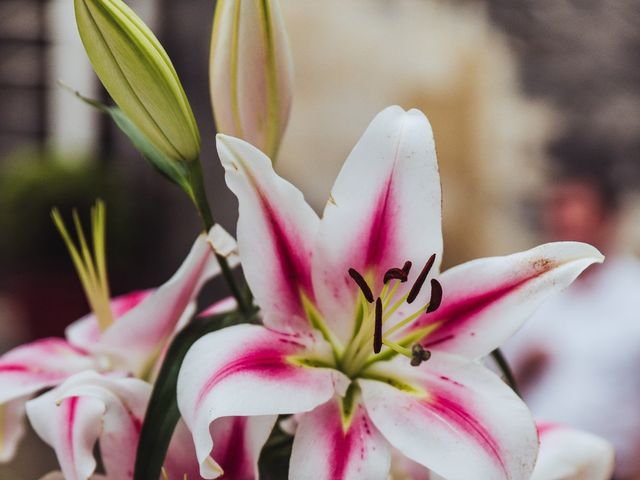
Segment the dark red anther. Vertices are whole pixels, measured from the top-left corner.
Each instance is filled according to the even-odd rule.
[[[426,310],[426,313],[430,313],[436,311],[439,307],[441,303],[442,299],[443,290],[441,285],[439,281],[435,279],[431,279],[431,295],[429,304]]]
[[[431,352],[423,347],[419,344],[414,344],[411,350],[412,357],[410,362],[411,366],[419,366],[423,362],[428,360],[431,356]]]
[[[373,294],[370,288],[365,280],[359,272],[352,268],[347,271],[351,277],[355,282],[358,286],[362,292],[366,300],[370,303],[374,302]]]
[[[400,280],[401,283],[406,281],[407,280],[407,276],[402,269],[396,268],[391,268],[384,274],[384,278],[383,281],[385,284],[394,279]]]
[[[375,311],[375,325],[374,330],[373,349],[376,354],[380,352],[382,347],[382,323],[383,319],[382,312],[382,302],[379,296],[376,300]]]
[[[428,260],[413,285],[408,295],[407,299],[407,303],[412,303],[416,298],[425,282],[430,270],[434,263],[436,256],[434,253]]]
[[[399,268],[392,268],[387,271],[384,276],[383,281],[385,284],[394,279],[400,280],[401,284],[402,283],[406,282],[412,265],[412,261],[406,261],[404,265],[401,269]]]
[[[404,265],[402,269],[403,272],[407,275],[408,275],[410,271],[412,266],[412,262],[408,260],[407,260]]]

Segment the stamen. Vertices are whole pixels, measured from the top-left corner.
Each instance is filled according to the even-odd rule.
[[[347,271],[351,277],[359,287],[365,298],[369,303],[373,303],[374,299],[373,294],[370,288],[365,280],[359,272],[352,268]]]
[[[419,343],[412,345],[411,353],[412,355],[410,364],[413,366],[419,366],[423,362],[428,360],[431,356],[431,352],[423,347]]]
[[[113,317],[110,305],[110,289],[106,270],[105,241],[105,207],[103,201],[97,201],[91,212],[91,216],[93,243],[93,255],[90,249],[77,212],[73,211],[73,220],[78,240],[78,247],[74,242],[64,223],[60,212],[55,208],[52,212],[52,218],[65,243],[70,254],[88,301],[97,319],[99,328],[102,332],[113,323]]]
[[[382,345],[382,302],[379,296],[376,300],[375,311],[375,323],[374,330],[373,349],[376,354],[380,352]]]
[[[435,279],[431,279],[431,295],[429,305],[426,310],[426,313],[430,313],[436,311],[439,307],[441,303],[442,299],[443,289],[442,291],[442,286],[439,281]]]
[[[428,260],[422,270],[418,276],[407,297],[407,303],[411,303],[415,300],[419,293],[434,263],[436,256],[434,253]]]
[[[406,281],[412,265],[412,261],[406,261],[404,265],[401,269],[399,268],[392,268],[387,271],[384,276],[383,283],[387,284],[390,280],[395,279],[400,280],[401,283],[407,282]]]

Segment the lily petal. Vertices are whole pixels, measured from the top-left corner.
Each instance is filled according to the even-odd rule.
[[[216,302],[206,308],[198,314],[198,317],[207,317],[229,312],[237,309],[238,307],[237,302],[235,298],[230,296]]]
[[[107,355],[113,362],[115,368],[124,369],[140,377],[148,375],[183,318],[193,314],[195,306],[194,301],[200,289],[205,282],[219,273],[220,269],[211,247],[216,248],[221,237],[219,226],[215,226],[208,235],[200,234],[186,259],[173,277],[147,297],[137,306],[123,316],[102,334],[99,342],[94,349],[96,353]],[[238,263],[238,258],[234,255],[229,258],[232,266]],[[224,236],[222,240],[227,251],[228,238]]]
[[[71,344],[80,348],[89,350],[100,341],[101,333],[97,319],[94,313],[90,313],[69,325],[65,330],[65,336]],[[137,306],[150,295],[155,291],[152,289],[147,289],[128,293],[111,299],[110,305],[114,320],[117,321],[124,315]]]
[[[0,357],[0,404],[22,397],[28,396],[42,389],[56,385],[75,373],[96,367],[95,362],[85,351],[73,346],[64,340],[56,338],[47,338],[23,345],[11,350]]]
[[[257,302],[263,310],[265,325],[274,329],[290,332],[309,331],[310,327],[304,310],[303,295],[313,300],[311,277],[311,258],[312,248],[319,222],[317,215],[305,201],[301,192],[274,172],[271,161],[261,151],[241,140],[220,134],[216,136],[218,152],[226,172],[226,183],[239,200],[239,217],[237,231],[238,241],[245,275]]]
[[[94,372],[83,372],[72,377],[59,387],[27,403],[27,413],[32,425],[39,436],[55,450],[62,471],[67,480],[87,480],[94,472],[97,464],[93,454],[96,441],[100,439],[100,450],[108,477],[125,480],[133,478],[133,470],[139,434],[151,389],[150,385],[138,379],[106,377]]]
[[[408,259],[414,265],[410,275],[410,283],[433,253],[438,254],[433,270],[437,272],[442,250],[441,217],[441,191],[432,130],[426,116],[417,110],[406,111],[396,106],[385,109],[375,117],[347,159],[335,183],[320,226],[317,251],[314,257],[313,277],[314,287],[321,309],[330,328],[344,343],[352,332],[353,309],[357,288],[348,276],[348,268],[354,268],[367,278],[374,292],[380,289],[384,274],[389,268],[402,267]]]
[[[531,480],[607,480],[612,477],[614,466],[614,448],[609,442],[595,435],[588,433],[557,425],[547,424],[539,424],[538,428],[540,439],[540,449],[536,465]]]
[[[204,336],[194,343],[184,359],[178,378],[178,406],[185,422],[192,432],[202,476],[206,478],[214,478],[221,473],[206,461],[214,447],[209,425],[220,417],[274,415],[307,411],[325,402],[334,395],[336,388],[343,393],[347,383],[346,378],[336,371],[329,368],[315,368],[303,366],[308,363],[329,365],[332,361],[331,349],[325,342],[310,335],[289,335],[276,332],[260,326],[244,324],[223,329]]]
[[[513,335],[548,296],[565,288],[586,268],[596,262],[602,262],[604,258],[598,250],[587,244],[576,242],[556,242],[542,245],[527,251],[505,256],[480,259],[462,264],[443,273],[439,278],[444,292],[439,310],[424,316],[411,326],[412,332],[427,327],[434,328],[421,343],[428,349],[448,352],[475,359],[487,354]]]
[[[362,405],[358,403],[348,426],[344,426],[340,407],[337,400],[333,399],[308,413],[301,415],[294,440],[290,466],[289,478],[299,480],[383,480],[387,478],[390,466],[390,446],[368,417]]]
[[[225,417],[214,421],[211,427],[211,434],[214,440],[214,449],[206,463],[211,469],[224,474],[225,478],[236,480],[253,480],[258,478],[258,462],[261,450],[269,437],[278,416],[268,416],[244,417]],[[164,467],[169,479],[180,479],[184,478],[193,479],[201,479],[200,471],[191,435],[182,419],[176,426],[165,461]]]
[[[15,455],[19,441],[21,440],[25,432],[24,419],[25,411],[24,404],[28,398],[24,397],[13,400],[0,405],[0,463],[4,463],[10,461]]]
[[[431,359],[419,367],[410,367],[404,358],[382,363],[370,369],[367,375],[370,379],[362,379],[358,381],[362,391],[364,404],[372,421],[389,442],[403,454],[449,480],[465,480],[472,478],[499,480],[511,480],[529,478],[534,466],[538,446],[537,434],[530,412],[520,398],[494,374],[476,362],[435,351]]]

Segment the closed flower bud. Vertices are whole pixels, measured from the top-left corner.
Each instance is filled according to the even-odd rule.
[[[274,159],[287,124],[291,105],[292,64],[291,55],[278,0],[218,0],[213,27],[210,66],[210,86],[215,119],[219,132],[244,139],[260,149]]]
[[[157,150],[171,160],[190,162],[198,158],[200,151],[200,137],[192,111],[176,72],[167,54],[155,36],[136,14],[122,0],[74,0],[77,24],[82,41],[95,71],[111,97],[131,121]]]

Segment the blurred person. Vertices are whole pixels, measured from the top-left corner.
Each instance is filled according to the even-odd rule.
[[[607,256],[604,264],[590,268],[583,276],[563,293],[549,300],[505,347],[505,352],[513,367],[523,396],[536,418],[544,421],[565,424],[602,436],[614,444],[616,451],[616,480],[640,479],[640,377],[637,370],[640,365],[640,261],[620,246],[619,235],[622,222],[621,195],[612,179],[612,170],[606,147],[570,138],[552,148],[552,154],[563,166],[548,188],[543,201],[542,221],[544,230],[549,240],[571,240],[587,242],[599,248]]]

